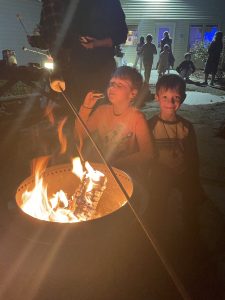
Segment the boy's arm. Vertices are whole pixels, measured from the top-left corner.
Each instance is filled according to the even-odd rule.
[[[79,111],[79,115],[86,125],[91,132],[95,131],[98,125],[97,122],[98,118],[97,114],[98,116],[97,110],[91,114],[92,110],[96,103],[99,99],[103,98],[103,94],[99,93],[97,93],[89,92],[86,96],[82,105]],[[75,125],[75,131],[81,139],[85,139],[86,135],[86,133],[79,121],[76,118]]]

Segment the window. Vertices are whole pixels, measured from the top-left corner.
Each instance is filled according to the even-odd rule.
[[[126,46],[130,45],[132,46],[136,46],[138,42],[138,26],[136,25],[128,25],[128,32],[127,39],[125,44]]]
[[[203,26],[199,25],[196,26],[192,25],[194,26],[190,26],[189,37],[189,49],[193,48],[194,44],[198,42],[201,42],[202,40],[203,30]]]
[[[212,41],[215,34],[218,30],[218,26],[214,25],[207,25],[205,28],[204,38],[204,42],[209,43]]]
[[[189,46],[188,44],[189,49],[193,48],[193,45],[199,42],[203,42],[205,44],[210,43],[213,39],[215,32],[219,31],[218,30],[218,26],[216,25],[192,25],[190,26],[189,35]]]
[[[163,27],[159,27],[158,34],[157,42],[159,47],[160,47],[160,44],[161,40],[164,36],[163,35],[165,31],[168,31],[170,34],[170,28],[167,26],[161,26]]]

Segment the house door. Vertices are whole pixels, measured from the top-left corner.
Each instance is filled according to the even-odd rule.
[[[154,60],[153,68],[155,68],[158,61],[160,50],[160,42],[163,37],[163,33],[166,31],[168,31],[170,35],[170,36],[173,40],[172,47],[172,51],[174,47],[175,26],[175,23],[156,23],[155,26],[155,37],[156,37],[154,42],[155,42],[157,49],[157,55],[155,55]]]

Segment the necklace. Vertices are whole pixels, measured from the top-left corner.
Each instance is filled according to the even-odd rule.
[[[168,140],[170,140],[174,139],[172,154],[173,158],[177,158],[178,157],[177,146],[176,148],[177,140],[177,124],[176,122],[175,133],[175,138],[172,138],[170,137],[166,127],[166,125],[164,121],[164,120],[161,119],[164,129],[165,132]]]

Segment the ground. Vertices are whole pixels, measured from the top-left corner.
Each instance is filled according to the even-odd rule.
[[[214,299],[220,300],[225,299],[223,287],[225,286],[225,244],[224,240],[225,218],[225,139],[218,135],[220,128],[224,123],[225,107],[225,101],[213,103],[213,97],[224,97],[224,83],[218,82],[215,87],[203,87],[198,83],[203,81],[202,72],[198,72],[196,76],[191,78],[193,80],[192,84],[187,84],[187,90],[191,92],[200,92],[212,96],[212,101],[207,104],[201,105],[197,104],[198,98],[194,105],[184,103],[181,108],[180,114],[192,122],[196,131],[200,160],[200,174],[203,187],[208,197],[201,207],[201,237],[206,251],[202,251],[195,266],[191,265],[188,259],[189,250],[185,244],[176,246],[173,254],[167,253],[177,273],[183,281],[192,298],[197,300]],[[40,95],[29,96],[7,95],[0,99],[0,110],[1,160],[0,205],[2,209],[13,207],[15,191],[21,181],[29,176],[29,165],[32,158],[41,155],[52,154],[58,147],[56,131],[43,116],[43,109],[45,105],[45,98],[40,99]],[[171,203],[169,214],[170,226],[167,231],[172,240],[179,224],[179,196],[175,193]],[[158,105],[151,96],[141,108],[148,118],[158,111]],[[63,99],[58,108],[58,117],[60,118],[65,114],[71,113],[62,106]],[[150,88],[151,94],[154,94],[157,73],[153,73]],[[71,126],[65,129],[68,136],[72,135]],[[62,161],[69,158],[64,157]]]

